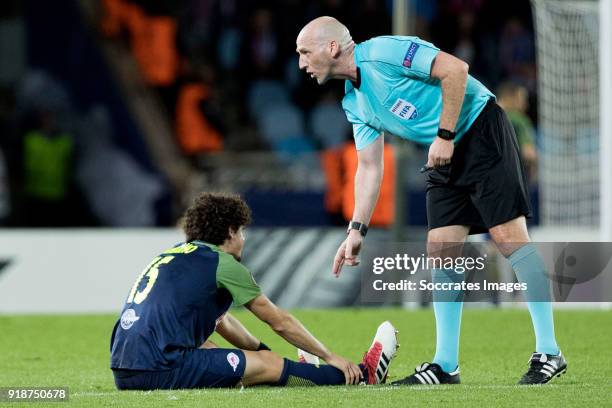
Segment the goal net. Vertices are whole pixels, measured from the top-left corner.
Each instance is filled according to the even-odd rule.
[[[600,107],[599,98],[600,87],[599,74],[599,1],[543,0],[532,0],[536,33],[538,76],[540,147],[539,176],[541,223],[545,226],[574,226],[598,228],[600,215],[599,126]]]

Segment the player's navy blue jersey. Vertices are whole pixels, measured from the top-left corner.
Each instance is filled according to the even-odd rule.
[[[111,369],[160,370],[170,369],[181,363],[185,350],[200,347],[214,331],[217,324],[232,304],[243,305],[259,295],[261,291],[248,270],[231,256],[213,245],[197,241],[193,241],[168,250],[157,257],[148,265],[135,282],[123,307],[120,318],[115,325],[111,339]]]

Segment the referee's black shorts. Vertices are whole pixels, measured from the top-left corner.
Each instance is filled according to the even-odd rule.
[[[524,167],[521,161],[519,148],[514,130],[504,111],[491,98],[468,131],[456,145],[450,164],[428,171],[427,183],[426,204],[429,229],[453,225],[465,225],[470,227],[470,234],[487,232],[491,228],[523,215],[531,218],[531,207]]]

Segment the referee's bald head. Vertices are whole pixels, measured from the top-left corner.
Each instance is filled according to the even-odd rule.
[[[336,19],[328,16],[322,16],[311,21],[303,27],[298,36],[296,42],[297,48],[296,50],[300,56],[299,64],[300,69],[304,70],[314,78],[321,84],[325,83],[331,76],[333,67],[341,55],[350,52],[355,44],[347,27]]]
[[[304,38],[319,42],[325,43],[331,41],[337,41],[342,48],[347,47],[353,42],[349,31],[347,27],[335,18],[327,16],[323,16],[314,19],[304,26],[298,36],[298,42]]]

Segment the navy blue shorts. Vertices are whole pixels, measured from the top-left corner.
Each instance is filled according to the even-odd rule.
[[[169,370],[161,371],[152,371],[117,369],[113,369],[116,387],[120,390],[140,390],[175,389],[219,388],[236,386],[243,377],[246,365],[245,355],[241,350],[235,349],[195,349],[186,351],[184,359],[180,366]]]

